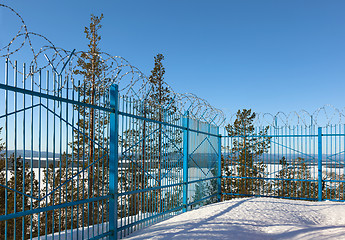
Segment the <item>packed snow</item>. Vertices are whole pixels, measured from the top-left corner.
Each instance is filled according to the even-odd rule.
[[[198,209],[181,214],[159,223],[138,231],[128,236],[128,239],[183,239],[214,240],[218,239],[245,240],[292,239],[304,240],[327,239],[345,239],[345,203],[333,202],[315,202],[266,198],[241,198],[208,205]]]

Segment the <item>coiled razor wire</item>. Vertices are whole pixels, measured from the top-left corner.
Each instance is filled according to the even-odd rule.
[[[10,39],[9,43],[2,47],[0,45],[0,58],[6,58],[10,65],[14,68],[14,59],[24,48],[28,47],[29,51],[32,56],[32,60],[29,65],[31,71],[23,77],[26,79],[38,72],[52,68],[55,73],[59,76],[56,83],[59,86],[54,91],[59,93],[69,85],[69,89],[83,88],[83,79],[78,79],[74,72],[77,68],[77,62],[80,58],[82,54],[91,54],[83,51],[70,51],[57,47],[47,38],[40,34],[28,31],[28,28],[20,14],[10,7],[0,3],[0,7],[7,10],[12,14],[19,19],[20,23],[19,29],[14,36]],[[134,97],[140,100],[145,99],[152,86],[148,78],[137,68],[133,66],[123,57],[110,55],[109,53],[103,52],[98,54],[99,59],[107,66],[106,70],[100,79],[97,79],[97,91],[103,91],[113,84],[118,84],[120,93],[122,96]],[[189,93],[176,93],[166,82],[162,82],[168,89],[176,104],[177,110],[180,114],[184,114],[187,110],[192,118],[199,119],[217,125],[224,123],[225,117],[224,113],[219,109],[212,106],[204,99],[200,98],[193,94]],[[34,47],[33,41],[42,41],[39,48]],[[34,83],[43,90],[52,91],[41,86],[36,82]],[[66,82],[72,81],[72,86]]]
[[[287,114],[283,112],[279,112],[275,114],[267,113],[256,113],[256,116],[253,122],[255,126],[270,126],[277,129],[287,128],[292,129],[296,128],[298,126],[302,126],[309,127],[313,126],[322,127],[326,127],[339,124],[345,124],[345,109],[339,109],[333,106],[328,104],[321,107],[312,112],[309,112],[305,110],[293,111]],[[233,123],[236,119],[236,114],[232,114],[227,120],[228,123]]]

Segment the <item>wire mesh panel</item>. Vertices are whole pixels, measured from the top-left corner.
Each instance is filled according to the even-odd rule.
[[[13,67],[6,64],[4,83],[0,82],[0,95],[2,107],[0,109],[0,220],[0,239],[69,239],[74,238],[85,239],[100,238],[111,234],[108,225],[108,200],[109,196],[108,183],[108,129],[109,113],[107,92],[100,92],[94,93],[85,84],[79,88],[69,87],[70,79],[51,72],[39,72],[33,75],[25,66],[19,70],[16,62]],[[64,81],[65,88],[60,87]]]

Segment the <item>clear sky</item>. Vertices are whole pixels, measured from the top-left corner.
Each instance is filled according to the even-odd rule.
[[[153,57],[158,53],[163,53],[166,59],[164,63],[166,70],[165,80],[178,92],[191,92],[207,100],[213,105],[229,115],[241,108],[251,108],[255,111],[273,113],[280,111],[287,112],[304,109],[311,112],[326,104],[331,104],[340,109],[344,108],[345,72],[345,0],[322,1],[318,0],[255,0],[219,1],[145,0],[107,1],[103,0],[93,1],[86,0],[82,1],[2,0],[0,2],[13,8],[22,15],[30,31],[43,34],[58,46],[67,49],[87,50],[87,44],[83,31],[85,26],[89,23],[90,14],[104,14],[101,49],[106,52],[124,57],[148,76],[153,66]],[[0,8],[0,45],[7,43],[9,36],[21,23],[10,18],[7,10]]]

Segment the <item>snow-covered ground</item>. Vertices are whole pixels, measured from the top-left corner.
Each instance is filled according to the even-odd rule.
[[[222,239],[241,240],[296,239],[300,240],[331,239],[345,239],[345,203],[331,202],[314,202],[265,198],[242,198],[213,204],[185,213],[179,215],[139,231],[130,235],[127,239],[186,239],[209,240]]]

